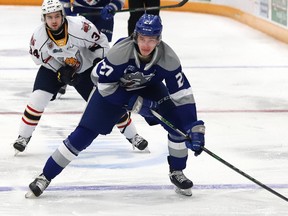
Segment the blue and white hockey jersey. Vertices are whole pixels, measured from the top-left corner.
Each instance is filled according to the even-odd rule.
[[[113,46],[107,54],[107,56],[92,70],[92,80],[97,83],[99,93],[111,103],[120,106],[125,106],[133,94],[137,95],[140,91],[143,92],[149,86],[165,83],[168,91],[169,97],[174,104],[178,111],[177,114],[178,116],[184,124],[188,124],[197,120],[195,102],[191,87],[182,69],[179,59],[175,53],[165,42],[161,41],[159,45],[155,48],[152,59],[149,63],[140,62],[135,45],[134,40],[130,38],[126,38]],[[157,95],[157,92],[150,92],[150,94]],[[186,127],[181,123],[184,129]]]

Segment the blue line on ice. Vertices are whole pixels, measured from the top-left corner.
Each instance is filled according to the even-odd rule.
[[[46,190],[51,191],[113,191],[118,190],[116,191],[136,190],[134,191],[143,190],[162,190],[173,189],[173,185],[89,185],[85,186],[81,185],[83,186],[51,186]],[[193,188],[195,190],[224,190],[229,189],[227,190],[236,189],[234,190],[241,189],[245,189],[249,190],[254,189],[263,189],[255,184],[209,184],[207,185],[194,185]],[[0,186],[0,192],[14,191],[19,190],[26,190],[29,188],[27,187],[16,187]],[[268,187],[275,189],[288,189],[288,184],[269,184]]]

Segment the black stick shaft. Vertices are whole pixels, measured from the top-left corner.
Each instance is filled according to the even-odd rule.
[[[214,158],[227,166],[235,171],[248,179],[258,185],[272,193],[277,196],[288,202],[288,198],[279,193],[266,185],[257,180],[239,169],[223,159],[217,155],[207,149],[208,148],[202,147],[203,151],[204,151],[208,154]]]
[[[141,11],[158,10],[162,9],[175,8],[180,7],[187,3],[189,1],[187,0],[182,0],[182,1],[176,4],[172,5],[158,6],[150,7],[138,8],[124,9],[117,11],[115,11],[115,13],[124,12],[137,12]]]
[[[151,7],[135,8],[129,8],[116,11],[115,12],[115,13],[130,12],[148,11],[153,10],[159,10],[163,9],[174,8],[181,7],[189,1],[187,0],[182,0],[182,1],[176,4],[172,5],[157,6]],[[100,12],[99,8],[95,8],[95,12],[83,13],[80,14],[82,15],[99,15],[100,13]],[[94,8],[90,8],[88,9],[92,9]]]
[[[287,202],[288,202],[288,198],[279,193],[271,188],[252,177],[234,166],[228,162],[204,147],[202,147],[203,151],[204,151],[211,156],[222,163],[235,171],[248,179],[256,184],[270,192],[279,197]],[[168,126],[180,135],[186,138],[187,139],[189,139],[189,136],[178,129],[171,123],[163,117],[158,113],[153,110],[151,110],[152,114],[157,118]]]

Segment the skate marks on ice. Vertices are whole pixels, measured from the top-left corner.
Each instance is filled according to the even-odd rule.
[[[38,198],[32,199],[24,199],[25,188],[5,192],[1,190],[1,195],[12,202],[1,202],[5,204],[0,209],[0,213],[9,213],[5,215],[17,215],[24,211],[23,215],[33,215],[38,212],[42,215],[56,214],[67,215],[132,215],[153,215],[165,216],[169,215],[173,216],[192,215],[247,215],[260,216],[264,215],[283,216],[287,213],[287,204],[272,197],[264,191],[256,189],[251,185],[225,185],[195,186],[192,191],[193,193],[192,197],[186,197],[175,193],[170,185],[132,185],[128,186],[122,185],[114,185],[100,186],[93,185],[89,186],[71,186],[67,187],[56,186],[52,186]],[[221,202],[218,200],[221,196]]]
[[[286,216],[288,211],[287,203],[274,195],[257,186],[205,154],[195,158],[190,156],[185,173],[194,183],[191,197],[184,197],[175,193],[169,179],[166,158],[167,149],[166,136],[157,128],[148,128],[143,120],[134,118],[139,131],[143,137],[147,137],[151,154],[143,154],[133,151],[130,144],[119,135],[114,137],[108,136],[100,142],[99,140],[72,163],[54,180],[43,194],[37,199],[25,199],[24,195],[28,189],[28,184],[39,174],[46,160],[78,123],[85,105],[72,88],[68,88],[67,93],[48,107],[34,136],[28,146],[27,152],[14,158],[9,145],[17,136],[17,126],[33,84],[38,69],[24,50],[28,51],[29,41],[35,28],[40,22],[40,7],[0,7],[3,17],[10,17],[10,21],[2,20],[2,36],[0,70],[1,97],[0,122],[2,148],[0,152],[0,215],[18,215],[88,215],[111,216],[116,215],[135,216],[194,216],[203,215],[236,216],[240,215],[267,216]],[[185,72],[192,85],[199,112],[199,118],[203,118],[207,127],[207,148],[250,175],[286,196],[288,195],[287,180],[287,164],[288,140],[286,136],[288,119],[287,106],[287,63],[288,49],[287,45],[274,40],[263,34],[237,22],[221,17],[201,14],[168,12],[163,11],[161,15],[164,23],[163,40],[169,43],[179,55]],[[117,14],[115,21],[115,40],[126,34],[127,14]],[[10,14],[24,14],[26,18],[13,20]],[[192,27],[187,29],[187,19]],[[175,39],[175,31],[181,39]],[[19,38],[19,27],[22,33]],[[155,137],[151,131],[157,133]]]

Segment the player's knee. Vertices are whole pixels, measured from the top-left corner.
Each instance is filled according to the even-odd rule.
[[[69,135],[67,139],[64,140],[64,142],[67,147],[73,154],[78,155],[80,152],[88,147],[98,135],[98,133],[96,133],[86,128],[80,126],[76,126],[78,127]]]
[[[125,127],[125,126],[130,124],[131,120],[130,115],[131,117],[131,113],[130,112],[126,112],[128,113],[125,113],[117,123],[117,126],[120,127]]]
[[[53,95],[53,94],[50,93],[42,90],[35,90],[30,96],[29,102],[28,105],[34,109],[36,110],[43,111],[47,106],[51,99]]]

